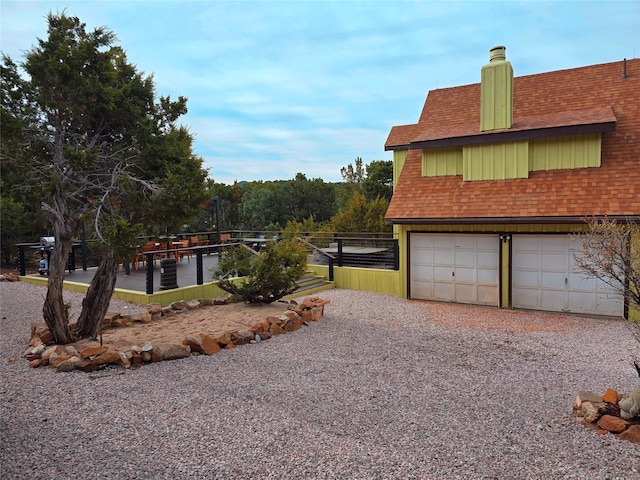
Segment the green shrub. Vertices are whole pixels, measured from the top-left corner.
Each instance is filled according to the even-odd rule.
[[[218,286],[228,292],[241,297],[243,301],[250,303],[271,303],[295,291],[297,287],[296,283],[304,274],[306,267],[306,252],[303,246],[294,240],[269,243],[260,254],[255,255],[246,248],[240,247],[224,252],[213,275],[218,279]],[[240,280],[231,280],[231,276],[241,276]]]

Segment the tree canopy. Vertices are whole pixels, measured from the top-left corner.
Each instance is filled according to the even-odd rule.
[[[118,263],[139,234],[170,228],[195,211],[203,198],[206,173],[201,166],[202,160],[192,154],[192,136],[176,121],[187,111],[186,98],[180,96],[176,102],[165,96],[156,101],[152,77],[143,75],[127,60],[124,50],[115,44],[115,34],[102,26],[91,31],[77,17],[49,13],[47,39],[38,39],[36,45],[25,54],[25,61],[19,66],[3,55],[2,121],[3,162],[22,166],[15,178],[16,184],[34,192],[33,198],[40,198],[42,209],[50,223],[56,240],[49,267],[49,283],[43,312],[45,320],[58,343],[67,343],[73,339],[62,297],[62,283],[66,260],[80,225],[84,222],[103,246],[101,265],[89,289],[78,324],[79,336],[94,335],[112,292]],[[10,128],[4,132],[5,119]]]

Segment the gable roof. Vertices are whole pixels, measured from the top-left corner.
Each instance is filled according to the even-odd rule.
[[[514,78],[513,125],[510,129],[480,133],[480,84],[434,90],[429,92],[417,124],[393,127],[385,145],[387,150],[404,149],[409,150],[386,216],[391,223],[442,223],[479,222],[499,223],[532,221],[549,222],[579,221],[588,215],[640,216],[640,59],[626,61],[627,78],[623,78],[623,61]],[[506,141],[522,138],[533,138],[537,135],[554,136],[602,131],[601,167],[542,171],[532,171],[526,179],[463,181],[462,176],[421,177],[422,149],[437,146]]]

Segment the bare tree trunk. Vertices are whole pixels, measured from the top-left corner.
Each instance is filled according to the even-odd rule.
[[[43,308],[43,317],[57,344],[65,344],[70,343],[74,340],[69,327],[68,316],[68,312],[64,302],[63,291],[64,274],[69,255],[72,245],[71,240],[61,240],[62,235],[56,235],[56,241],[50,258],[49,267],[49,273],[47,293]]]
[[[76,336],[78,339],[85,338],[93,338],[97,337],[100,325],[108,309],[116,282],[118,264],[115,259],[113,250],[109,249],[102,258],[99,266],[89,286],[87,294],[82,303],[82,310],[78,320]]]

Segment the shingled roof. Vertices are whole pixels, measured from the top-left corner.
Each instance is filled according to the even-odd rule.
[[[578,221],[589,216],[631,216],[640,218],[640,59],[626,60],[626,77],[623,79],[624,65],[623,61],[514,78],[513,125],[510,129],[480,133],[480,83],[430,91],[417,124],[392,127],[385,146],[386,150],[409,149],[407,157],[385,218],[391,223],[540,222],[563,222]],[[421,177],[422,149],[444,145],[459,145],[510,140],[536,135],[557,136],[575,132],[603,131],[601,167],[539,171],[533,171],[524,179],[464,181],[462,176]]]

